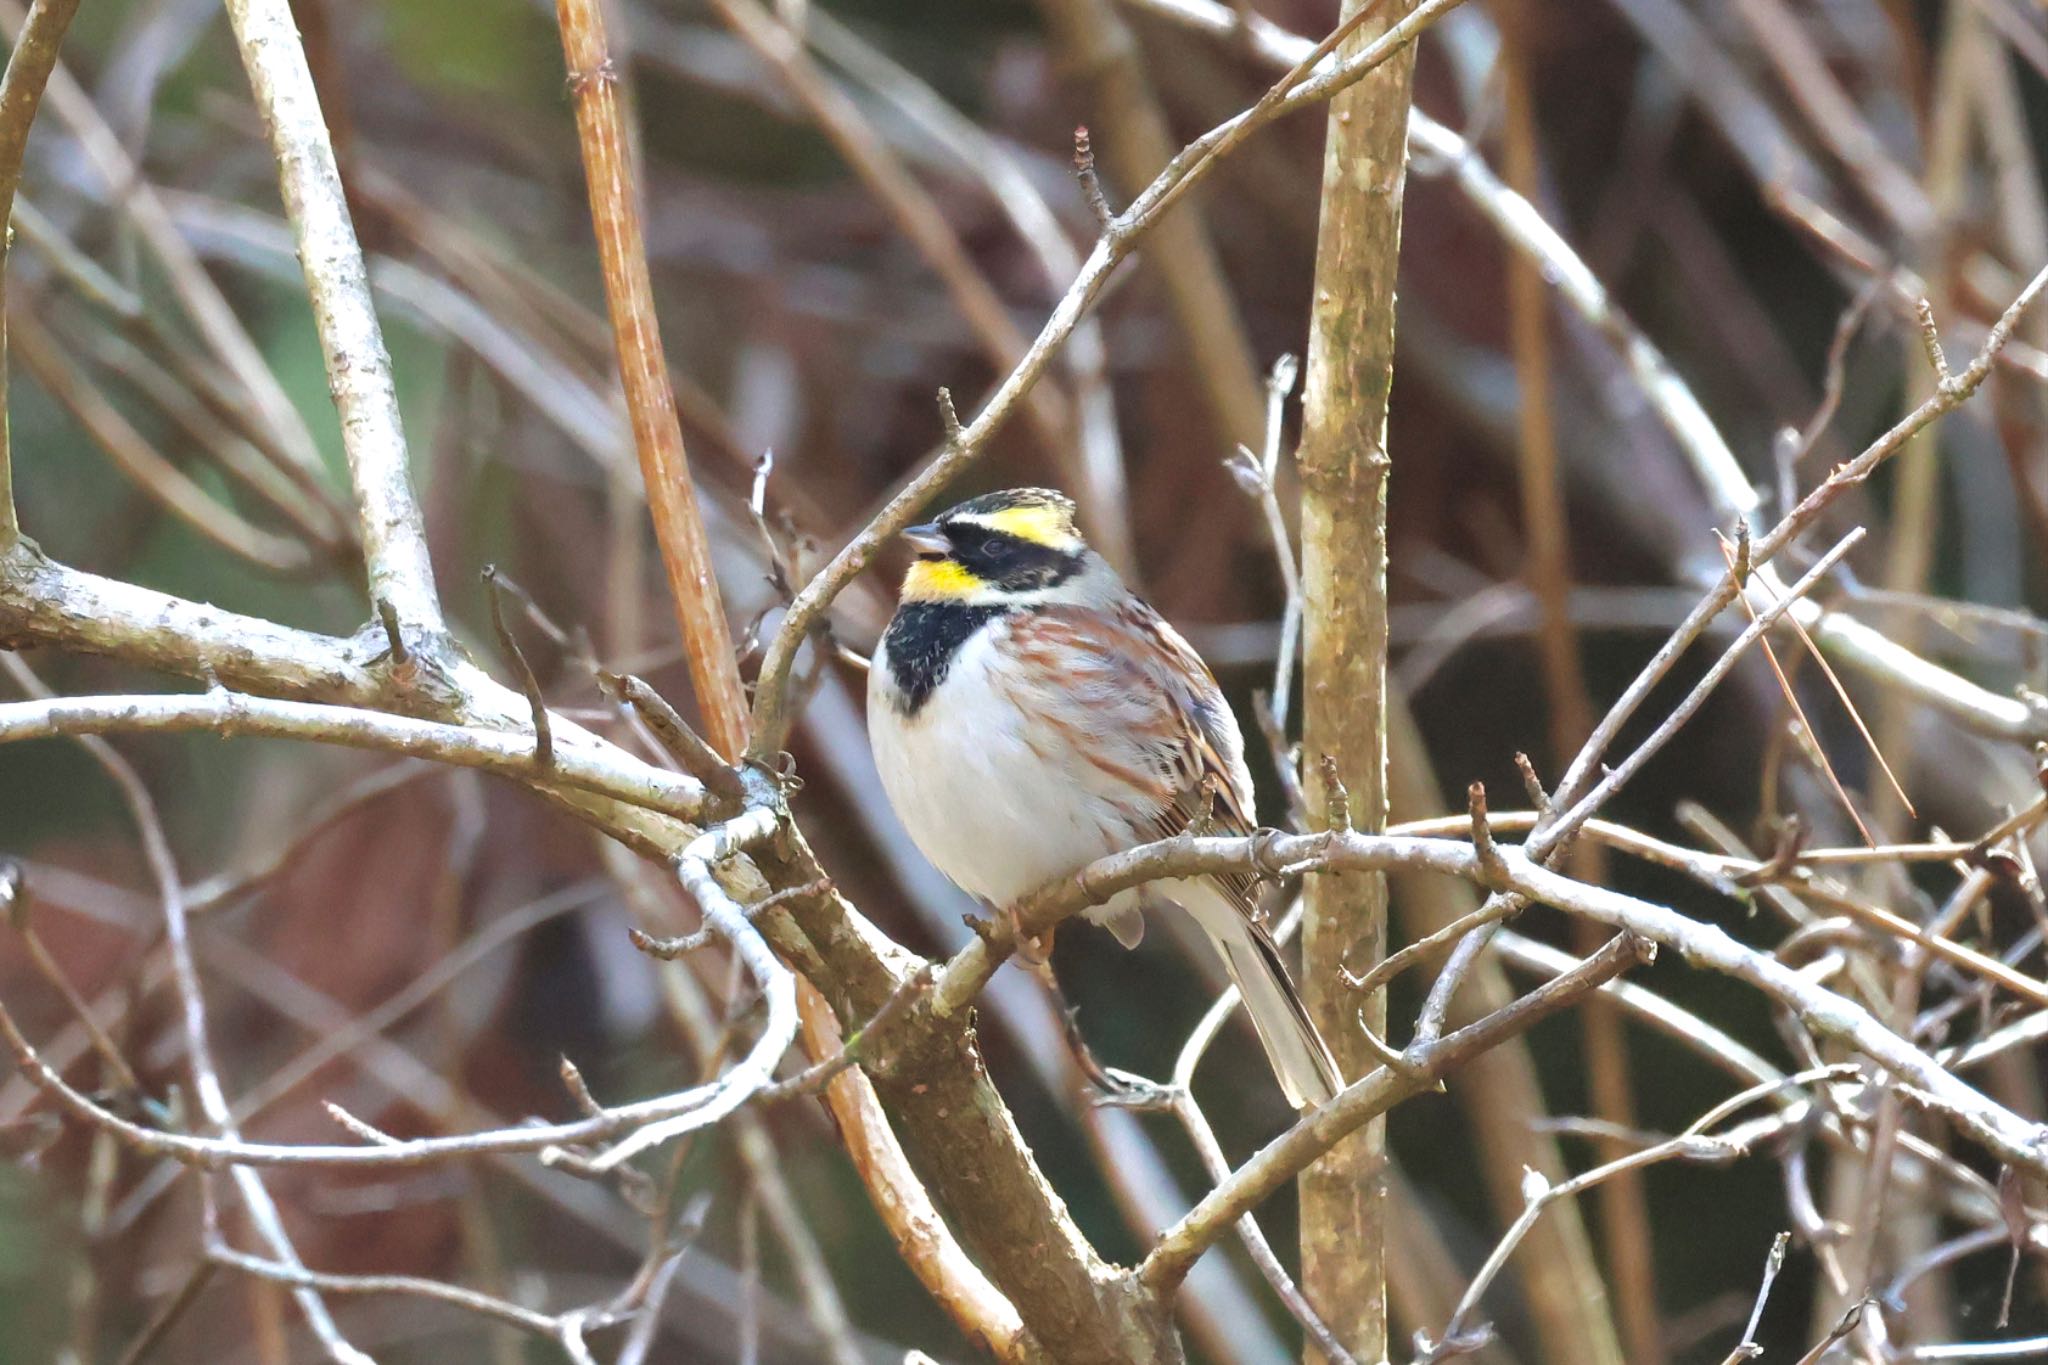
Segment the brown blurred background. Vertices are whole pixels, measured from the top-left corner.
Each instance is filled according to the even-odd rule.
[[[2027,2],[1474,0],[1423,41],[1416,102],[1499,166],[1509,138],[1530,139],[1533,200],[1676,366],[1774,506],[1776,437],[1821,406],[1830,338],[1875,268],[1916,270],[1948,325],[1974,336],[2048,253],[2042,194],[2044,11]],[[564,1110],[555,1060],[566,1053],[607,1097],[672,1090],[697,1076],[589,831],[479,776],[266,740],[120,740],[161,803],[187,885],[225,887],[197,931],[231,1094],[279,1089],[246,1128],[271,1141],[333,1136],[323,1097],[399,1134]],[[601,292],[552,9],[526,0],[303,0],[300,10],[376,280],[444,592],[467,645],[506,679],[478,575],[495,563],[574,639],[519,625],[550,700],[573,714],[601,707],[585,654],[643,673],[687,710],[689,694],[612,384]],[[941,385],[968,411],[1001,373],[951,291],[778,69],[692,0],[619,0],[614,35],[640,133],[651,254],[681,410],[737,631],[775,604],[745,501],[760,453],[773,449],[770,519],[807,565],[838,546],[936,446]],[[140,440],[232,502],[205,433],[158,384],[178,341],[122,322],[49,247],[65,242],[149,310],[172,288],[83,133],[123,147],[245,326],[345,489],[323,375],[263,142],[224,23],[210,0],[87,4],[64,53],[91,110],[38,123],[24,195],[46,226],[17,238],[9,312],[24,319],[12,407],[23,526],[64,562],[338,635],[362,624],[357,573],[260,502],[245,515],[307,553],[283,566],[228,553],[137,489],[80,407],[112,407]],[[1079,492],[1148,597],[1197,642],[1242,708],[1270,679],[1282,585],[1259,513],[1222,464],[1256,429],[1265,368],[1306,344],[1323,113],[1262,132],[1179,211],[1212,248],[1247,391],[1198,354],[1161,258],[1142,252],[1099,311],[1100,388],[1057,366],[1049,392],[1069,417],[1090,391],[1103,403],[1091,431],[1014,421],[959,493],[1046,482]],[[1070,167],[1074,126],[1090,124],[1114,206],[1135,192],[1142,108],[1175,147],[1256,99],[1275,69],[1238,43],[1113,4],[836,0],[810,6],[816,76],[924,190],[1017,333],[1032,335],[1095,231]],[[1435,165],[1410,176],[1392,422],[1394,662],[1444,786],[1519,791],[1513,754],[1561,767],[1536,651],[1517,469],[1521,392],[1501,240]],[[1589,695],[1604,701],[1684,610],[1715,513],[1601,337],[1553,308],[1549,378]],[[614,1197],[521,1161],[363,1178],[281,1172],[272,1184],[310,1265],[477,1280],[558,1303],[602,1296],[636,1263],[638,1224]],[[0,1359],[112,1360],[190,1267],[193,1188],[72,1132],[0,1177]],[[0,749],[0,850],[24,860],[42,936],[159,1092],[182,1074],[145,870],[119,796],[75,745]],[[1104,1165],[1203,1189],[1199,1164],[1163,1119],[1093,1128],[1046,994],[1013,970],[990,993],[980,1027],[996,1078],[1081,1226],[1112,1257],[1141,1250]],[[2039,384],[2002,369],[1985,401],[1943,425],[1931,592],[1998,608],[2031,608],[2041,588],[2043,433]],[[969,904],[920,860],[882,804],[865,749],[858,673],[826,666],[794,743],[806,829],[845,890],[889,934],[925,953],[956,945]],[[693,1139],[684,1187],[710,1195],[654,1360],[741,1360],[754,1322],[762,1360],[821,1359],[788,1255],[765,1233],[732,1129]],[[1656,1309],[1670,1361],[1719,1361],[1747,1312],[1766,1247],[1787,1219],[1776,1166],[1759,1162],[1649,1176]],[[765,1131],[870,1359],[969,1354],[897,1257],[813,1102],[764,1110]],[[1778,758],[1784,705],[1761,667],[1722,694],[1613,813],[1667,835],[1683,799],[1746,831],[1785,809],[1839,826],[1811,769]],[[1130,955],[1079,927],[1061,936],[1056,968],[1098,1053],[1160,1076],[1217,983],[1169,932]],[[1455,1087],[1397,1112],[1391,1144],[1442,1244],[1470,1267],[1498,1236]],[[1912,318],[1882,290],[1844,352],[1840,411],[1799,473],[1807,483],[1898,415],[1921,359]],[[280,1294],[220,1276],[155,1357],[183,1361],[309,1359]],[[2032,775],[1925,721],[1903,756],[1926,824],[1972,831]],[[348,1306],[352,1337],[387,1362],[541,1360],[544,1348],[401,1299]],[[1228,1246],[1189,1291],[1213,1306],[1194,1344],[1215,1359],[1281,1360],[1297,1331]],[[1287,1118],[1246,1031],[1227,1032],[1203,1079],[1225,1150],[1244,1156]],[[1700,1061],[1645,1035],[1630,1060],[1643,1126],[1675,1129],[1723,1092]],[[2038,674],[2040,630],[1934,622],[1925,647],[2000,689]],[[1757,1047],[1781,1055],[1766,1011],[1730,987],[1667,962],[1650,979]],[[1551,1112],[1587,1111],[1579,1028],[1566,1019],[1532,1038]],[[0,942],[0,988],[37,1038],[64,1038],[70,1017],[10,940]],[[1794,1257],[1761,1340],[1790,1360],[1810,1337],[1811,1266]],[[1948,1285],[1955,1320],[1988,1328],[2004,1279],[1997,1257],[1965,1261]],[[839,637],[864,652],[885,620],[894,557],[841,601]],[[161,683],[79,658],[28,657],[62,691],[146,690]],[[1618,866],[1616,882],[1744,930],[1739,912],[1673,880]],[[1541,1359],[1511,1282],[1491,1300],[1506,1359]],[[1034,242],[995,194],[992,157],[1052,214]],[[431,977],[378,1032],[444,1083],[427,1089],[357,1021]],[[1266,19],[1315,36],[1334,18],[1317,0],[1260,0]],[[1823,242],[1786,192],[1853,227],[1864,258]],[[18,1076],[0,1091],[13,1141],[40,1146]],[[2037,1285],[2022,1276],[2014,1329],[2048,1327]],[[1846,106],[1817,105],[1790,30]],[[346,1054],[275,1077],[327,1036]],[[1524,101],[1503,80],[1503,33],[1527,80]],[[1286,1199],[1264,1215],[1275,1244],[1292,1243]],[[1539,911],[1522,927],[1563,944],[1569,934]]]

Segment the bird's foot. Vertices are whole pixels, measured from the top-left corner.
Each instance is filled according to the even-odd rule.
[[[1056,929],[1047,929],[1043,934],[1033,937],[1024,931],[1016,905],[1005,907],[1004,913],[1010,922],[1016,953],[1023,963],[1034,970],[1043,969],[1050,963]]]
[[[1180,1095],[1178,1087],[1114,1067],[1096,1066],[1090,1075],[1095,1091],[1090,1100],[1098,1106],[1150,1111],[1163,1111],[1173,1109]]]

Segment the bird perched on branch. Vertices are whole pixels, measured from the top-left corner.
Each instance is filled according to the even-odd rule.
[[[1175,834],[1208,817],[1220,834],[1254,830],[1253,792],[1238,726],[1204,661],[1080,538],[1071,500],[1045,489],[1015,489],[977,497],[902,533],[916,553],[869,676],[869,732],[885,791],[919,848],[952,882],[1001,909],[1104,855]],[[1281,1087],[1297,1109],[1322,1103],[1343,1086],[1339,1074],[1256,911],[1254,878],[1239,874],[1161,882],[1156,889],[1194,916],[1237,984]],[[1131,948],[1144,930],[1138,891],[1128,891],[1087,913]]]

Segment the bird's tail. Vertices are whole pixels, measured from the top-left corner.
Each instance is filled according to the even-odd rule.
[[[1207,883],[1186,883],[1174,893],[1192,913],[1218,951],[1232,980],[1237,984],[1250,1017],[1286,1098],[1298,1111],[1323,1104],[1344,1087],[1332,1053],[1313,1024],[1269,933],[1235,906],[1220,890]]]

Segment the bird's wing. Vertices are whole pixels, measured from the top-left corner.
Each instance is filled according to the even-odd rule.
[[[1013,628],[1013,646],[1044,719],[1071,744],[1082,780],[1097,789],[1127,793],[1119,800],[1133,841],[1172,837],[1205,820],[1217,834],[1250,834],[1256,827],[1254,798],[1238,726],[1208,667],[1185,640],[1150,607],[1134,598],[1116,607],[1049,606],[1022,617]],[[1255,878],[1246,873],[1215,878],[1246,917],[1256,920]]]
[[[1058,607],[1042,609],[1019,620],[1012,642],[1044,729],[1071,747],[1062,761],[1091,796],[1116,803],[1133,840],[1171,837],[1206,819],[1217,832],[1243,835],[1255,829],[1252,786],[1243,759],[1242,736],[1210,672],[1188,644],[1149,608],[1134,599],[1117,608]],[[1213,941],[1242,996],[1285,1094],[1297,1108],[1320,1104],[1342,1088],[1341,1073],[1287,973],[1281,954],[1257,913],[1256,880],[1248,871],[1193,879],[1170,891]]]

